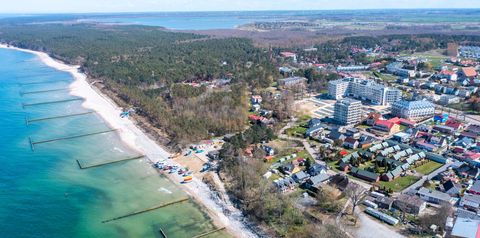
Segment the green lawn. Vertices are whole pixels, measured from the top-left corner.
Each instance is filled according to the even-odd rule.
[[[288,136],[300,137],[303,138],[308,128],[300,126],[295,126],[297,127],[290,128],[285,131]]]
[[[331,169],[335,171],[339,171],[337,163],[339,162],[337,161],[330,161],[332,162],[327,162],[327,164]]]
[[[401,191],[409,186],[419,180],[419,178],[412,176],[408,175],[410,176],[400,177],[392,181],[388,182],[383,181],[379,182],[379,185],[381,188],[386,187],[387,189],[391,189],[390,188],[395,192]]]
[[[385,74],[380,73],[376,71],[375,72],[374,70],[373,75],[383,80],[384,81],[395,81],[397,78],[397,76]]]
[[[442,166],[443,164],[435,162],[436,161],[428,161],[427,163],[415,168],[415,170],[419,173],[424,174],[422,175],[427,175],[431,173]]]

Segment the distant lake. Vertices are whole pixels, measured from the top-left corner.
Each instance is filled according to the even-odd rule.
[[[84,19],[81,21],[90,21],[106,23],[123,24],[148,25],[149,26],[159,26],[171,29],[180,30],[197,30],[220,29],[232,29],[238,26],[245,24],[251,23],[255,21],[254,19],[241,18],[237,17],[209,16],[211,17],[118,17],[96,18]]]

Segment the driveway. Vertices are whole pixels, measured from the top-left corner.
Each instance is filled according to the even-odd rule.
[[[364,212],[358,211],[358,218],[360,223],[360,227],[352,233],[357,238],[369,238],[373,237],[378,238],[406,238],[406,237],[398,233],[387,224],[386,223],[382,223],[366,214]]]

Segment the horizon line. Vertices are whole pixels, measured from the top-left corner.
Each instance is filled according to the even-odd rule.
[[[480,7],[472,8],[441,7],[439,8],[425,8],[419,7],[421,8],[369,8],[347,9],[343,8],[319,9],[295,9],[287,10],[289,9],[279,10],[281,9],[273,10],[267,10],[269,9],[261,10],[262,9],[254,10],[214,10],[192,11],[180,11],[176,10],[158,11],[133,11],[135,12],[127,11],[103,11],[81,12],[13,12],[15,13],[7,12],[0,12],[1,15],[46,15],[69,14],[129,14],[162,13],[194,13],[233,12],[304,12],[327,11],[360,11],[383,10],[480,10]]]

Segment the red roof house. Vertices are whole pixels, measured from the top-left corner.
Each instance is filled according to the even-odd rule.
[[[397,125],[394,122],[386,120],[377,120],[374,125],[373,127],[374,129],[386,132],[390,132],[394,126],[395,125]]]
[[[445,126],[452,128],[456,130],[464,129],[463,128],[463,124],[458,121],[454,119],[450,119],[445,122]]]
[[[473,78],[477,76],[477,72],[476,72],[475,68],[471,67],[464,67],[463,69],[462,67],[461,74],[462,76],[468,78]]]

